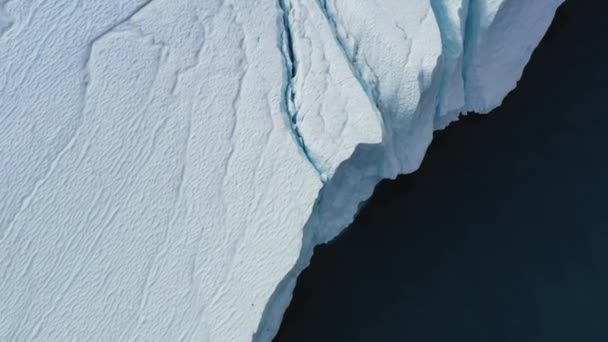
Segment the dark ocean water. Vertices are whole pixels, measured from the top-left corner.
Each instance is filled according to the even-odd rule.
[[[437,135],[420,170],[414,174],[381,183],[368,203],[345,233],[328,245],[317,247],[311,265],[301,276],[276,342],[431,341],[482,341],[486,342],[521,341],[608,341],[608,111],[605,106],[608,99],[608,16],[605,1],[566,0],[548,34],[534,54],[517,89],[489,116],[470,115]]]

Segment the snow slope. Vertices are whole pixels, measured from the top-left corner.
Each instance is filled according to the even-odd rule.
[[[417,0],[406,3],[396,0],[262,0],[254,2],[231,0],[55,0],[0,0],[0,318],[0,341],[136,341],[268,341],[275,334],[300,271],[308,264],[314,245],[334,238],[352,219],[379,180],[417,169],[435,130],[444,127],[462,111],[487,112],[498,105],[515,84],[562,0]]]

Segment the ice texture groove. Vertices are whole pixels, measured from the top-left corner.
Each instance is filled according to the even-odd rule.
[[[332,239],[346,227],[380,180],[416,170],[435,130],[443,128],[465,111],[487,112],[496,107],[514,86],[562,0],[531,1],[503,0],[263,0],[252,2],[233,0],[27,0],[0,0],[0,318],[0,341],[269,341],[277,330],[299,273],[308,265],[314,246]]]

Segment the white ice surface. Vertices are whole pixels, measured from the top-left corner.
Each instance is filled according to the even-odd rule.
[[[435,130],[444,127],[462,111],[486,112],[497,106],[514,86],[562,0],[525,1],[515,0],[261,0],[253,2],[233,0],[0,0],[0,341],[251,341],[268,341],[275,334],[299,273],[308,264],[314,245],[334,238],[352,219],[379,180],[417,169]]]

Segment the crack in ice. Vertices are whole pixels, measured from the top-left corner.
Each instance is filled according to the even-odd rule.
[[[288,121],[292,134],[304,155],[308,161],[318,173],[320,178],[323,183],[327,182],[328,177],[322,169],[316,162],[309,151],[299,130],[298,125],[298,111],[295,104],[296,95],[296,91],[294,87],[294,80],[297,74],[298,62],[294,51],[292,34],[290,20],[291,0],[278,0],[278,4],[282,15],[282,23],[283,27],[282,34],[282,47],[281,51],[284,59],[286,76],[287,78],[284,93],[284,102],[285,110],[288,116]]]

